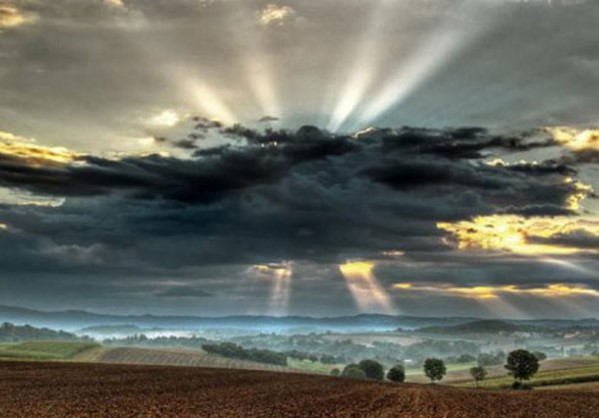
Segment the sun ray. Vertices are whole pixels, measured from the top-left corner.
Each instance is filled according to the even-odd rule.
[[[401,62],[392,75],[373,96],[369,98],[365,107],[352,125],[352,131],[369,125],[392,109],[403,102],[428,80],[434,76],[449,62],[457,56],[458,52],[465,48],[482,33],[485,26],[476,15],[477,10],[470,7],[468,2],[459,2],[458,11],[473,17],[477,25],[467,25],[452,16],[439,24],[437,29],[434,29],[422,39],[418,47],[407,58]]]
[[[375,265],[373,262],[363,261],[349,261],[344,264],[340,265],[339,268],[346,282],[347,286],[360,310],[363,312],[380,312],[388,314],[395,314],[395,309],[389,296],[380,284],[373,272]]]
[[[385,25],[387,16],[386,7],[390,2],[382,1],[374,9],[370,18],[365,32],[354,56],[355,62],[349,73],[343,89],[334,108],[328,124],[328,129],[333,132],[338,131],[356,108],[367,92],[370,86],[375,80],[382,57],[381,39],[382,29]]]
[[[291,290],[291,280],[293,272],[293,267],[291,263],[287,262],[257,265],[251,267],[250,271],[253,276],[259,279],[267,280],[271,281],[268,307],[269,314],[279,316],[288,314],[289,302]]]
[[[229,15],[239,21],[246,21],[247,25],[242,26],[239,30],[233,31],[234,38],[238,48],[242,68],[250,89],[259,107],[262,114],[257,117],[268,116],[279,118],[283,115],[277,88],[278,83],[274,74],[272,60],[266,46],[267,37],[269,33],[270,19],[275,19],[279,15],[275,13],[274,17],[264,11],[256,13],[243,2],[231,4]],[[281,20],[285,17],[284,13],[288,9],[284,9],[279,13],[283,13]]]

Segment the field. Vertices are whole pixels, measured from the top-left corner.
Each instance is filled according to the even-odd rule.
[[[39,342],[27,342],[18,344],[4,345],[0,345],[0,359],[46,360],[60,360],[72,358],[78,354],[99,347],[99,344],[94,343],[80,342],[41,341]]]
[[[214,418],[257,417],[361,417],[414,417],[477,418],[481,417],[550,418],[594,418],[599,416],[599,398],[595,393],[561,391],[499,392],[484,390],[460,389],[426,385],[398,385],[301,374],[176,367],[107,365],[52,362],[1,362],[0,367],[0,392],[3,396],[0,405],[0,415],[4,418],[123,418],[127,417],[162,418],[210,417]]]
[[[599,382],[599,358],[595,357],[590,357],[586,358],[559,359],[542,362],[540,371],[527,383],[533,387],[556,386],[565,387],[566,385],[583,383],[587,384],[595,382]],[[502,367],[489,368],[489,377],[482,384],[483,387],[490,388],[504,388],[509,386],[513,382],[512,378],[506,375],[506,370]],[[456,384],[460,386],[473,386],[472,379],[467,375],[468,371],[449,373],[446,382]]]
[[[98,363],[167,366],[200,367],[209,368],[226,368],[250,370],[262,370],[282,372],[291,370],[290,368],[253,362],[249,361],[225,358],[198,350],[174,349],[150,349],[140,348],[110,347],[98,347],[93,349],[84,351],[72,358],[72,361]]]

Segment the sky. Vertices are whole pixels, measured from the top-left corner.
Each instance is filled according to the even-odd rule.
[[[53,310],[80,309],[108,313],[143,313],[215,316],[236,314],[333,316],[366,313],[431,316],[465,316],[519,318],[599,318],[599,124],[599,3],[589,0],[269,0],[0,0],[0,304]]]

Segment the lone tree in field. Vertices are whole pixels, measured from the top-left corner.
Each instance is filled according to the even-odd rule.
[[[539,368],[539,361],[535,355],[527,350],[519,349],[509,353],[505,367],[514,378],[522,384],[522,380],[528,380],[538,372]]]
[[[339,376],[341,372],[340,371],[338,368],[333,368],[330,373],[331,376]]]
[[[434,358],[427,358],[424,363],[424,372],[427,377],[431,380],[431,383],[442,380],[447,371],[444,363],[442,360]]]
[[[384,380],[384,370],[382,364],[381,364],[374,360],[363,360],[357,365],[362,369],[366,375],[368,379],[380,380]]]
[[[350,364],[346,366],[345,367],[341,373],[341,376],[344,377],[355,379],[365,379],[367,378],[366,374],[362,368],[356,364]]]
[[[479,382],[483,381],[486,377],[487,376],[487,372],[485,368],[481,366],[477,366],[479,367],[473,367],[470,369],[470,373],[474,380],[477,388],[479,387]]]
[[[387,373],[387,379],[390,381],[396,382],[400,383],[405,381],[405,370],[403,366],[401,365],[396,365],[391,368]]]

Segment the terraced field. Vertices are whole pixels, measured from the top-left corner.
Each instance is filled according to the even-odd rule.
[[[32,362],[0,362],[0,417],[5,418],[132,418],[234,418],[238,417],[251,418],[325,417],[386,418],[398,417],[489,418],[596,418],[599,414],[599,397],[593,392],[551,391],[503,392],[410,384],[398,385],[313,375],[199,368]]]
[[[597,380],[599,380],[599,357],[587,357],[581,358],[552,359],[542,362],[539,373],[533,378],[532,383],[543,384],[548,384],[550,380],[581,377],[597,376]],[[483,384],[484,387],[495,388],[510,385],[512,381],[511,377],[507,376],[507,372],[503,365],[498,366],[487,367],[488,375],[486,380]],[[450,384],[458,386],[473,386],[472,378],[469,372],[470,365],[460,370],[449,370],[443,381],[444,384]],[[419,372],[418,374],[412,374],[408,373],[407,379],[409,382],[424,383],[428,381],[426,377]]]
[[[168,366],[191,367],[218,368],[227,368],[247,370],[264,370],[281,372],[294,371],[293,369],[286,367],[265,364],[248,361],[224,358],[197,350],[173,349],[155,349],[133,348],[117,347],[113,348],[109,347],[98,347],[94,349],[85,351],[73,357],[72,361],[97,363],[143,365]]]
[[[558,385],[599,382],[599,358],[593,357],[588,358],[568,359],[551,360],[543,362],[542,361],[540,371],[527,383],[535,387]],[[504,388],[509,386],[514,381],[511,377],[507,375],[504,368],[501,375],[492,375],[483,382],[482,386],[488,388]],[[472,386],[471,377],[469,382],[452,382],[460,386]]]

